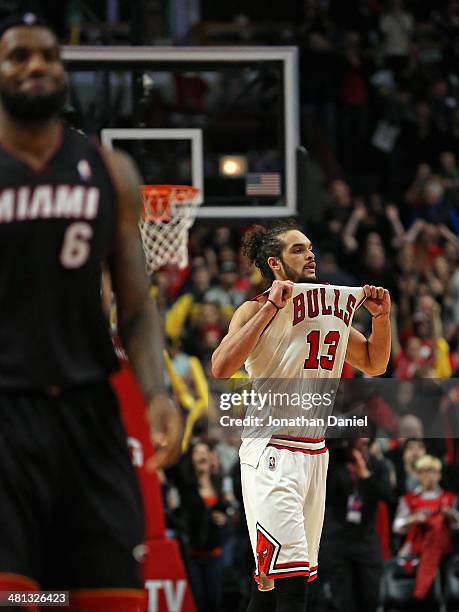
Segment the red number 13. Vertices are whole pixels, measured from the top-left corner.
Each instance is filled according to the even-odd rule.
[[[307,341],[310,347],[308,358],[304,361],[304,369],[317,369],[319,368],[331,371],[333,369],[340,336],[339,331],[330,331],[325,335],[324,344],[329,346],[326,354],[319,357],[320,331],[314,330],[307,335]]]

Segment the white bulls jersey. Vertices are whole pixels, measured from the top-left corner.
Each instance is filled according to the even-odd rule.
[[[304,284],[295,284],[292,298],[283,309],[279,310],[262,334],[257,344],[245,364],[258,398],[254,404],[248,408],[246,415],[253,417],[252,422],[244,428],[240,453],[241,461],[255,467],[272,435],[284,435],[319,439],[326,432],[320,421],[323,416],[331,413],[345,358],[351,325],[354,314],[365,298],[362,287]]]

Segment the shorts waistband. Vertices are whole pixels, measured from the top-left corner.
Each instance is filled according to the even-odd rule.
[[[268,445],[276,448],[304,452],[311,454],[319,454],[327,451],[325,442],[325,438],[305,438],[289,436],[282,436],[272,436]]]

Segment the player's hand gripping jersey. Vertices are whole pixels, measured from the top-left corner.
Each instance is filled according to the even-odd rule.
[[[247,410],[247,415],[256,416],[263,419],[263,423],[245,427],[240,454],[242,462],[255,466],[272,435],[280,434],[298,437],[321,438],[326,430],[317,420],[330,414],[344,363],[353,315],[365,299],[363,288],[309,284],[295,284],[292,298],[283,309],[279,310],[261,336],[256,346],[244,365],[252,380],[252,386],[260,400]],[[324,400],[319,403],[319,396]]]

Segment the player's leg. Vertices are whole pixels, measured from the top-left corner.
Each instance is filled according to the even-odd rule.
[[[328,464],[328,453],[314,455],[298,453],[294,456],[301,465],[298,471],[303,470],[303,474],[301,479],[306,491],[304,502],[304,525],[307,543],[309,566],[309,574],[308,581],[314,580],[317,575],[317,558],[325,507],[325,498],[326,476]],[[295,576],[276,581],[276,595],[277,601],[276,612],[288,612],[292,610],[306,610],[308,589],[308,585],[303,576]]]
[[[276,581],[276,605],[275,612],[306,612],[308,584],[304,576],[296,576],[285,578]]]
[[[303,455],[304,468],[307,485],[307,492],[305,497],[304,510],[304,525],[308,547],[309,559],[310,564],[308,581],[312,581],[317,577],[318,567],[318,555],[323,525],[325,511],[326,493],[326,485],[329,457],[328,451],[324,453],[313,455]]]
[[[71,591],[71,611],[92,612],[103,610],[130,612],[145,612],[147,598],[144,590],[140,564],[143,542],[143,511],[140,490],[127,448],[126,437],[121,421],[117,402],[110,387],[104,383],[63,395],[58,412],[62,432],[61,449],[65,480],[62,484],[62,506],[56,509],[56,521],[59,525],[59,536],[49,550],[47,573],[42,582],[50,589],[64,588]]]
[[[277,580],[275,589],[266,592],[260,591],[255,583],[252,586],[251,600],[246,612],[306,612],[308,584],[303,576],[297,577],[289,577]]]
[[[54,438],[55,430],[47,418],[50,406],[46,396],[38,394],[1,391],[0,396],[0,488],[1,493],[0,508],[0,592],[5,593],[19,592],[32,593],[39,590],[39,577],[41,565],[41,557],[46,538],[45,534],[50,522],[50,509],[57,480],[56,461],[53,461]],[[35,612],[39,609],[33,602],[22,607],[14,606],[11,610],[27,610],[27,612]],[[2,610],[8,609],[2,602]]]
[[[261,591],[272,589],[280,582],[285,582],[285,586],[276,595],[277,606],[282,605],[283,598],[291,607],[293,590],[299,593],[288,578],[302,576],[302,590],[303,602],[295,607],[279,609],[288,609],[292,612],[303,612],[306,588],[306,580],[309,574],[309,566],[303,516],[303,486],[297,477],[299,459],[293,452],[267,447],[264,452],[257,468],[243,464],[241,470],[244,505],[256,567],[255,575]],[[266,609],[262,597],[267,593],[261,592],[253,595],[249,608],[250,612]]]
[[[257,557],[256,553],[257,543],[257,531],[256,527],[257,521],[256,517],[257,511],[257,500],[255,494],[254,488],[257,478],[257,469],[252,466],[245,464],[241,464],[241,481],[245,513],[250,541],[255,560],[255,567],[257,564]],[[274,585],[274,581],[272,581],[271,590],[260,590],[258,582],[254,580],[252,585],[250,599],[247,612],[270,612],[275,611],[276,601],[275,593],[273,589]]]
[[[276,590],[264,591],[259,591],[258,584],[254,581],[252,585],[251,594],[249,605],[246,612],[276,612]]]

